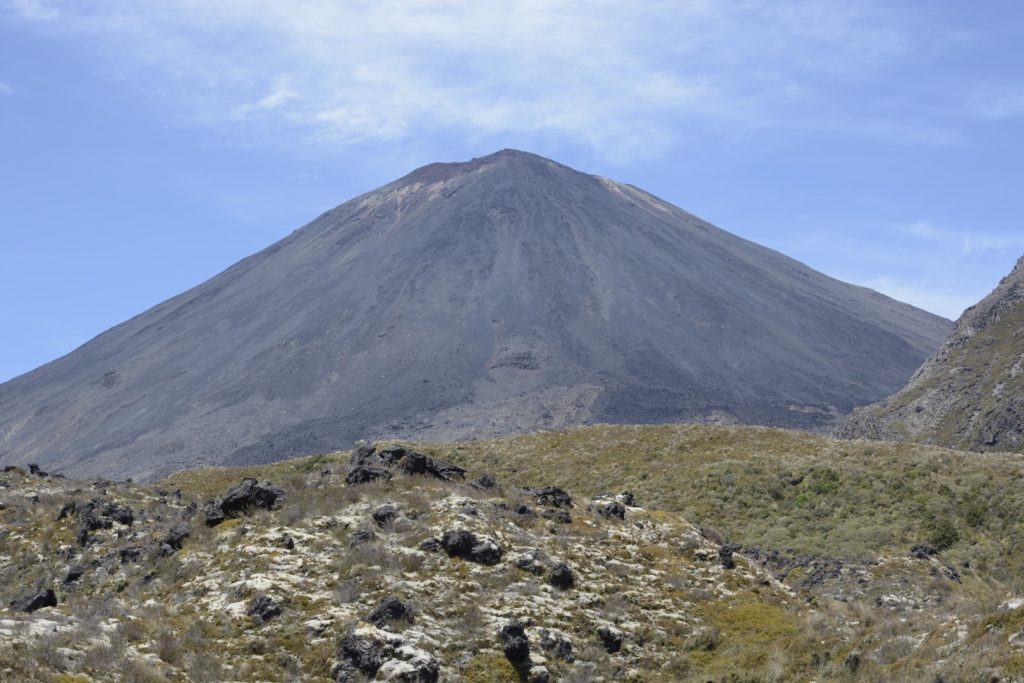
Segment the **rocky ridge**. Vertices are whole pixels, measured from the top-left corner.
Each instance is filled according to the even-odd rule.
[[[900,392],[878,403],[858,409],[838,423],[833,431],[837,437],[916,441],[967,450],[1024,452],[1024,260],[1023,256],[1013,269],[985,299],[965,311],[939,350],[924,363]]]

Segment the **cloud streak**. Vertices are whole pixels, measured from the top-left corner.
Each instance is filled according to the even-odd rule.
[[[916,237],[957,247],[963,254],[967,255],[984,251],[1024,248],[1024,235],[998,234],[988,234],[970,230],[952,230],[937,228],[931,222],[922,220],[912,224],[905,229],[907,233]]]
[[[886,274],[871,278],[858,280],[857,284],[870,288],[896,299],[935,313],[952,320],[957,319],[966,308],[974,304],[987,293],[981,290],[965,292],[962,287],[955,289],[929,278],[909,279]]]
[[[1016,85],[990,86],[979,89],[974,95],[969,103],[971,112],[982,117],[995,120],[1000,120],[1024,117],[1024,86]]]
[[[948,131],[926,129],[923,141],[912,127],[866,112],[836,117],[829,90],[836,82],[857,81],[915,50],[913,22],[871,1],[664,0],[633,4],[607,0],[516,0],[498,5],[461,0],[296,0],[286,3],[262,3],[245,0],[105,0],[8,0],[7,10],[24,21],[82,39],[104,52],[113,71],[172,102],[180,114],[195,123],[236,129],[286,128],[315,144],[350,144],[365,140],[397,140],[440,129],[484,137],[497,134],[560,135],[612,155],[674,144],[679,126],[730,134],[767,128],[828,128],[856,136],[901,137],[912,143],[941,144],[949,139]]]

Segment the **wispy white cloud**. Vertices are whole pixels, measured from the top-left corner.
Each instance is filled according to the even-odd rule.
[[[237,130],[241,124],[287,126],[318,143],[350,143],[368,139],[400,139],[425,130],[449,129],[475,135],[556,133],[609,153],[672,143],[679,128],[693,127],[732,132],[777,127],[829,128],[852,135],[902,139],[913,144],[943,144],[953,136],[947,131],[865,114],[836,116],[828,88],[839,80],[857,81],[915,50],[915,23],[876,0],[743,0],[735,2],[685,0],[626,3],[616,0],[514,0],[499,4],[457,0],[293,0],[287,3],[187,0],[7,0],[15,15],[89,40],[109,55],[110,68],[164,97],[193,121]]]
[[[0,80],[0,96],[13,94],[14,90],[10,85]]]
[[[5,0],[0,8],[5,8],[9,11],[30,20],[52,20],[58,18],[60,13],[56,8],[54,3],[49,0]]]
[[[986,118],[997,120],[1024,117],[1024,85],[1018,84],[1005,84],[1003,85],[987,85],[978,89],[968,101],[968,109],[972,114]]]
[[[930,278],[910,279],[884,274],[867,279],[857,280],[857,284],[873,289],[895,299],[915,306],[953,320],[959,317],[965,309],[980,300],[987,292],[982,290],[965,292],[962,287],[953,289],[948,283],[937,282]]]
[[[916,237],[955,246],[964,254],[970,254],[981,251],[1013,249],[1024,249],[1024,234],[989,234],[973,230],[952,230],[935,227],[930,221],[922,220],[913,223],[905,228],[905,232]]]

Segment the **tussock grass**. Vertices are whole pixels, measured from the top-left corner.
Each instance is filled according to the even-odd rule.
[[[982,563],[1001,580],[1011,580],[1024,569],[1024,556],[1011,551],[1024,541],[1024,455],[968,453],[912,444],[835,440],[811,434],[766,428],[687,425],[631,426],[601,425],[454,445],[415,444],[417,448],[478,472],[491,472],[504,484],[559,486],[584,495],[629,489],[636,493],[641,505],[679,513],[694,523],[711,526],[738,543],[860,559],[907,552],[914,543],[945,545],[950,560]]]

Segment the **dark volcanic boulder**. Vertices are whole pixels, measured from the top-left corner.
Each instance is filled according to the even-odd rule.
[[[397,516],[398,512],[397,506],[392,503],[384,503],[373,510],[371,516],[374,522],[380,527],[386,527],[392,524]]]
[[[525,632],[525,625],[519,619],[513,619],[504,625],[499,633],[503,651],[510,662],[514,665],[520,665],[529,662],[529,640]]]
[[[122,564],[141,561],[145,553],[145,549],[140,546],[131,546],[120,549],[119,554],[120,560]]]
[[[513,561],[513,564],[516,568],[534,575],[539,576],[545,572],[544,567],[536,558],[529,555],[524,555],[517,558]]]
[[[932,545],[924,544],[916,544],[911,548],[910,555],[916,559],[927,559],[930,557],[939,553],[938,549]]]
[[[390,623],[404,621],[410,624],[414,623],[414,614],[412,609],[398,598],[390,596],[382,601],[368,616],[366,621],[380,628],[382,628]]]
[[[45,607],[57,606],[57,599],[53,589],[45,589],[24,597],[10,601],[10,607],[12,611],[23,612],[32,612]]]
[[[740,544],[734,543],[726,543],[720,547],[718,553],[722,567],[726,569],[731,569],[735,568],[735,562],[733,558],[734,553],[739,551],[741,548]]]
[[[412,659],[409,663],[413,669],[406,673],[400,674],[399,680],[411,683],[435,683],[439,680],[440,666],[436,659],[430,656],[421,656]]]
[[[485,473],[469,484],[473,487],[482,490],[489,490],[493,489],[498,485],[494,477]]]
[[[471,561],[490,566],[496,565],[501,559],[502,555],[502,551],[499,545],[495,542],[489,539],[481,539],[472,549],[467,559]]]
[[[601,641],[606,651],[610,653],[617,653],[621,648],[624,635],[622,631],[614,627],[607,625],[602,625],[597,630],[597,634]]]
[[[232,517],[247,513],[254,509],[261,509],[270,510],[278,507],[285,494],[285,490],[266,481],[260,482],[252,478],[245,478],[242,482],[229,490],[222,499],[219,507],[227,516]]]
[[[549,670],[544,665],[538,665],[530,668],[526,676],[527,683],[550,683],[551,679]]]
[[[94,507],[91,502],[80,514],[80,527],[85,530],[90,531],[94,531],[100,529],[108,529],[112,527],[112,520]]]
[[[211,527],[217,526],[228,518],[221,509],[216,501],[209,501],[203,505],[203,510],[206,526]]]
[[[436,683],[439,677],[440,667],[436,659],[430,654],[407,643],[399,636],[390,632],[366,628],[357,629],[352,626],[341,641],[337,657],[337,661],[332,670],[335,681],[341,683],[353,683],[357,681],[374,680],[378,674],[384,679],[412,683]]]
[[[572,524],[572,517],[570,513],[564,510],[558,509],[546,509],[541,512],[541,514],[544,518],[560,524]]]
[[[282,611],[281,605],[271,597],[266,595],[259,595],[252,600],[247,610],[247,613],[257,625],[261,625],[273,618],[280,615]]]
[[[475,535],[467,530],[463,529],[445,531],[441,539],[441,545],[450,557],[466,557],[472,550],[473,546],[477,544],[477,539]]]
[[[251,513],[254,509],[264,509],[269,510],[278,508],[285,495],[285,490],[266,481],[261,482],[251,478],[244,478],[240,483],[228,490],[221,499],[209,501],[205,504],[203,510],[205,514],[207,526],[215,526],[228,519]]]
[[[379,457],[384,466],[388,467],[392,467],[405,456],[409,449],[399,446],[391,446],[385,448],[380,451]]]
[[[574,661],[572,642],[567,637],[562,634],[549,630],[544,633],[540,642],[541,647],[555,657],[570,662]]]
[[[134,521],[134,514],[132,509],[128,506],[112,503],[108,503],[104,505],[103,514],[115,522],[129,526],[133,525]]]
[[[188,523],[181,522],[169,531],[165,537],[162,546],[162,551],[166,554],[172,554],[182,548],[185,541],[191,534],[191,529]],[[169,548],[170,552],[166,552]]]
[[[552,486],[539,488],[525,488],[527,492],[536,497],[539,504],[561,508],[565,507],[569,508],[573,507],[573,502],[571,496],[565,491],[557,487]]]
[[[595,499],[591,504],[590,508],[602,516],[609,519],[616,518],[624,521],[626,509],[622,503],[616,500]]]
[[[478,539],[473,533],[463,529],[445,531],[442,537],[441,545],[450,557],[457,557],[489,566],[497,564],[501,560],[502,551],[496,542],[489,539]]]
[[[376,454],[376,450],[374,446],[363,443],[357,443],[353,451],[350,463],[354,467],[380,467],[383,463],[381,457]]]
[[[69,567],[67,574],[62,583],[64,586],[78,581],[85,573],[85,567],[79,564],[76,564]]]
[[[357,636],[354,629],[349,629],[341,641],[338,652],[338,663],[332,672],[339,683],[345,683],[356,680],[353,672],[358,672],[368,677],[372,678],[380,668],[384,661],[384,652],[380,645],[368,639]]]
[[[393,477],[389,470],[379,467],[369,467],[361,466],[355,468],[350,471],[346,478],[346,484],[351,485],[359,485],[368,483],[379,480],[389,480]]]
[[[575,579],[574,574],[569,566],[563,562],[555,564],[550,577],[550,584],[554,587],[561,590],[567,590],[574,587],[575,583]]]
[[[67,516],[76,512],[79,514],[80,527],[88,531],[111,528],[115,522],[129,526],[134,524],[134,513],[130,507],[97,498],[82,506],[77,506],[73,503],[65,505],[61,511],[61,515]],[[59,514],[58,519],[62,518]]]
[[[428,473],[428,465],[430,458],[424,454],[413,451],[407,451],[398,464],[398,468],[400,472],[406,475],[424,475]]]
[[[29,464],[28,466],[30,474],[42,478],[49,478],[51,475],[47,472],[43,470],[36,464]]]
[[[419,549],[426,552],[436,552],[443,547],[439,539],[431,537],[426,539],[419,544]]]
[[[354,547],[376,540],[376,534],[370,529],[358,529],[351,534],[349,538],[349,546]]]
[[[70,501],[62,506],[57,517],[57,521],[67,518],[76,513],[77,509],[77,503],[74,501]]]
[[[463,479],[466,471],[464,469],[447,462],[435,459],[413,450],[406,450],[398,463],[399,471],[407,475],[428,475],[445,480]]]

